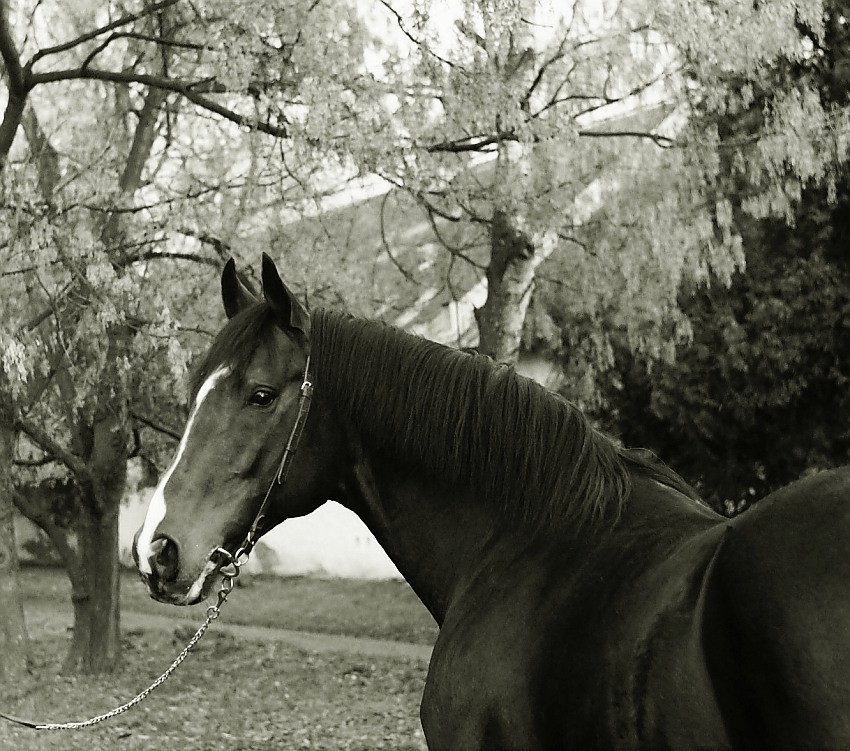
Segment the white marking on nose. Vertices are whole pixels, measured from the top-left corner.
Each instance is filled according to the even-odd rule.
[[[193,409],[190,415],[173,461],[159,482],[152,496],[140,534],[137,541],[137,551],[139,568],[142,573],[148,575],[152,574],[150,563],[153,539],[159,525],[165,517],[166,511],[165,488],[171,476],[179,463],[185,450],[195,418],[203,402],[218,382],[230,372],[230,368],[223,366],[216,370],[208,377],[199,390],[194,403]]]

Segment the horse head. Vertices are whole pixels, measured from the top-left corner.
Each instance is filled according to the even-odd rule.
[[[143,525],[134,539],[133,552],[141,574],[154,598],[175,604],[193,604],[207,596],[221,568],[250,534],[260,536],[284,519],[309,513],[332,494],[333,438],[321,435],[315,410],[299,439],[298,456],[284,485],[277,482],[284,448],[293,436],[310,353],[310,315],[282,281],[272,260],[263,254],[261,300],[241,282],[231,258],[222,273],[222,295],[228,323],[216,337],[196,371],[191,390],[191,408],[185,430],[174,457],[154,491]],[[251,526],[263,506],[263,526],[256,530]]]

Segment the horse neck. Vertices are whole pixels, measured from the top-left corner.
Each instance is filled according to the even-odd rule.
[[[530,530],[546,528],[556,530],[578,529],[584,521],[606,522],[615,517],[627,490],[627,478],[615,447],[588,427],[578,411],[557,401],[535,384],[482,357],[474,358],[372,323],[320,311],[312,317],[317,406],[327,410],[328,422],[340,426],[352,453],[338,499],[362,517],[439,622],[457,593],[481,570],[482,550],[497,564],[493,549],[511,556],[511,543],[527,544]]]
[[[399,471],[392,461],[370,455],[352,431],[349,444],[355,457],[343,481],[338,501],[358,515],[374,535],[440,626],[451,605],[469,585],[481,565],[484,551],[500,533],[492,510],[463,490],[439,486],[429,479]]]

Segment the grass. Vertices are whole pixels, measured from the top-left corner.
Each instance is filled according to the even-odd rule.
[[[260,751],[267,749],[313,749],[422,751],[426,748],[417,716],[428,661],[414,657],[367,657],[349,652],[318,653],[279,642],[250,640],[213,627],[175,675],[136,708],[99,726],[79,731],[33,731],[0,722],[0,749],[82,751],[140,751],[153,748],[178,748],[182,751]],[[176,629],[125,630],[122,666],[109,676],[60,676],[59,669],[69,639],[63,630],[71,621],[69,586],[62,570],[29,568],[19,572],[26,613],[34,625],[31,636],[32,676],[15,686],[0,685],[0,707],[7,712],[40,721],[74,720],[98,714],[128,700],[160,674],[185,644],[181,625],[187,617],[195,626],[202,620],[204,607],[176,608],[151,601],[135,575],[127,571],[122,584],[122,609],[174,618]],[[401,582],[370,582],[256,577],[231,595],[224,618],[227,623],[281,628],[433,644],[437,627],[407,585]]]
[[[431,645],[437,637],[437,627],[430,615],[406,583],[401,581],[326,580],[300,577],[290,578],[254,576],[232,593],[226,606],[227,623],[386,639]],[[66,607],[70,614],[69,585],[61,570],[31,567],[19,572],[24,600],[30,607]],[[127,570],[122,576],[121,609],[202,621],[205,606],[178,608],[152,601],[135,573]]]

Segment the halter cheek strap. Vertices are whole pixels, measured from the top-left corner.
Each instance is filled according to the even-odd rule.
[[[275,475],[268,488],[258,511],[244,540],[234,554],[222,547],[218,547],[211,552],[211,560],[224,557],[225,563],[218,569],[227,580],[233,581],[238,574],[240,569],[246,562],[258,539],[261,528],[267,514],[273,489],[278,485],[283,485],[286,479],[295,455],[308,417],[312,399],[313,389],[310,372],[310,356],[306,361],[303,379],[300,389],[296,417]]]

